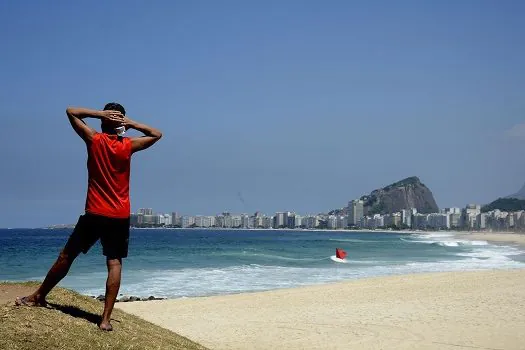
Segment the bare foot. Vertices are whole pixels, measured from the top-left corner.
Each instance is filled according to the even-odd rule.
[[[29,296],[25,297],[17,297],[15,301],[15,305],[20,306],[37,306],[46,307],[47,303],[45,299],[33,296]]]
[[[113,329],[112,325],[108,322],[101,322],[101,324],[99,326],[100,329],[104,331],[112,331]]]

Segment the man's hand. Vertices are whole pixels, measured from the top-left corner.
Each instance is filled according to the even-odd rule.
[[[132,120],[125,116],[121,116],[123,117],[119,120],[119,125],[122,126],[124,126],[126,130],[133,129],[137,129],[134,127],[137,123],[136,122]]]
[[[104,123],[111,124],[119,125],[123,125],[123,123],[124,117],[120,111],[106,110],[99,112],[99,116],[100,120]]]
[[[126,130],[130,129],[134,129],[145,134],[141,137],[136,137],[131,139],[133,153],[138,151],[143,150],[148,148],[154,144],[162,137],[162,133],[157,129],[148,126],[144,124],[139,123],[132,120],[127,117],[123,116],[120,124],[126,128]]]

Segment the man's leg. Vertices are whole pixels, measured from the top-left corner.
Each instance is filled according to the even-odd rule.
[[[121,279],[122,263],[122,259],[113,259],[107,258],[107,262],[108,276],[106,286],[105,303],[104,312],[103,312],[101,324],[99,325],[100,329],[107,331],[112,331],[112,327],[110,323],[111,316],[118,293],[120,287]]]
[[[29,296],[21,298],[17,298],[16,303],[17,305],[46,306],[46,298],[48,294],[67,274],[73,262],[79,254],[79,251],[70,251],[67,245],[60,253],[57,259],[49,271],[44,281],[34,293]]]
[[[46,298],[48,294],[67,274],[71,266],[76,258],[82,251],[87,252],[92,245],[98,240],[98,236],[94,235],[90,226],[89,220],[85,215],[81,215],[79,218],[74,230],[70,236],[65,246],[59,255],[57,259],[49,271],[44,281],[34,293],[26,297],[16,299],[16,305],[42,306],[46,305]]]

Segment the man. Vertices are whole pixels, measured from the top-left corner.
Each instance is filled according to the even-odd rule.
[[[32,295],[15,300],[17,305],[38,306],[45,306],[48,293],[66,276],[74,260],[81,252],[86,253],[96,241],[100,239],[107,262],[108,276],[106,285],[105,304],[99,328],[106,331],[112,331],[110,319],[120,286],[121,279],[122,259],[127,257],[128,251],[130,207],[129,192],[130,164],[132,154],[148,148],[157,142],[162,136],[161,131],[128,119],[124,107],[117,103],[108,103],[102,111],[79,108],[67,108],[66,112],[73,129],[86,142],[88,157],[87,165],[88,171],[88,187],[84,214],[80,216],[73,232],[40,287]],[[116,129],[122,126],[126,129],[134,129],[142,132],[144,136],[132,138],[119,136]],[[90,117],[100,119],[102,132],[100,133],[88,126],[82,119]]]

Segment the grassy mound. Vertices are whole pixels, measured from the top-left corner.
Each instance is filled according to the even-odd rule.
[[[16,350],[21,349],[136,349],[206,349],[186,338],[117,309],[113,311],[112,318],[113,332],[104,332],[99,330],[97,325],[103,309],[103,303],[69,290],[61,288],[55,288],[48,297],[49,307],[16,307],[13,302],[0,304],[0,349]],[[4,289],[15,288],[35,288],[37,283],[1,283],[0,287]]]

